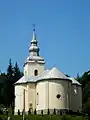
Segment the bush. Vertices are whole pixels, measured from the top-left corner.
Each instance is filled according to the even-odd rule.
[[[71,116],[63,115],[61,118],[61,120],[73,120]]]
[[[6,115],[8,115],[8,110],[6,110]]]
[[[30,116],[31,112],[31,109],[29,108],[28,113]]]
[[[43,115],[43,110],[41,110],[41,114]]]
[[[50,115],[50,110],[48,108],[47,114]]]
[[[60,111],[60,115],[63,115],[62,111]]]
[[[22,116],[24,113],[24,109],[22,112]]]
[[[34,111],[34,115],[36,115],[36,108]]]
[[[18,115],[20,115],[20,110],[18,108]]]
[[[0,109],[0,114],[3,115],[3,111],[1,110]]]
[[[54,108],[53,114],[56,115],[56,109]]]
[[[0,120],[7,120],[7,116],[5,115],[0,115]]]

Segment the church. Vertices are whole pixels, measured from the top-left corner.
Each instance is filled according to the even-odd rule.
[[[55,110],[56,114],[60,114],[60,112],[65,112],[70,111],[77,112],[77,111],[81,112],[82,108],[82,87],[80,83],[72,77],[68,77],[62,72],[54,66],[52,69],[46,69],[45,66],[45,62],[44,58],[40,56],[40,48],[39,48],[35,29],[33,29],[33,33],[31,43],[29,50],[29,55],[26,59],[24,63],[24,76],[18,80],[15,84],[15,107],[14,111],[15,115],[18,114],[18,110],[19,110],[21,114],[23,110],[27,115],[29,110],[33,113],[36,109],[36,113],[39,114],[41,114],[43,110],[43,114],[47,114],[47,113],[49,109],[50,114],[54,114],[53,113]]]

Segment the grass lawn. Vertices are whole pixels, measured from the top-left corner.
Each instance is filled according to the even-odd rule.
[[[90,118],[81,116],[77,116],[71,115],[73,116],[69,115],[62,115],[64,116],[57,115],[46,115],[40,116],[42,115],[25,115],[25,120],[90,120]],[[18,116],[20,115],[17,115],[13,116],[15,115],[11,116],[11,120],[22,120],[22,115]],[[0,115],[0,120],[7,120],[7,116],[3,115]]]

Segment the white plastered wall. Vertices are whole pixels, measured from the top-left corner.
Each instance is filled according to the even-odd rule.
[[[27,98],[27,94],[28,96],[27,91],[27,85],[25,84],[20,84],[22,85],[18,84],[20,85],[15,85],[15,113],[17,113],[19,108],[20,112],[22,112],[24,108],[24,100],[23,102],[24,94],[24,88],[25,90],[25,98]],[[26,99],[25,101],[25,111],[27,111],[28,105]]]
[[[38,70],[38,74],[42,73],[42,71],[43,73],[45,69],[44,64],[32,63],[27,63],[24,67],[24,75],[30,76],[34,76],[34,70]]]
[[[69,87],[68,91],[69,95],[68,93],[69,103],[69,110],[73,109],[71,107],[71,101],[72,97],[71,93],[72,89],[72,82],[69,82],[68,85],[68,89]]]
[[[79,109],[80,113],[82,109],[82,87],[81,86],[72,84],[72,103],[71,101],[72,106],[72,110],[73,112],[77,112]]]
[[[51,109],[55,109],[53,108],[58,109],[70,109],[70,103],[69,99],[71,98],[70,91],[69,89],[72,89],[70,88],[71,86],[71,82],[64,80],[52,80],[54,81],[50,81],[49,84],[49,108]],[[58,93],[59,95],[60,93],[61,97],[59,99],[56,97]]]
[[[48,100],[47,102],[48,98],[48,90],[47,92],[48,88],[48,82],[47,81],[43,81],[38,83],[37,82],[36,89],[36,110],[48,109]]]
[[[42,81],[37,83],[36,88],[36,94],[38,91],[38,104],[36,108],[37,110],[48,109],[48,108],[51,109],[55,109],[53,108],[58,109],[70,109],[71,105],[71,82],[64,80],[57,80],[53,79],[55,80]],[[61,96],[61,98],[59,99],[56,98],[57,94],[60,94]]]
[[[36,84],[34,83],[28,83],[28,111],[30,107],[33,111],[34,111],[36,107]],[[27,99],[27,98],[26,97],[26,99]]]

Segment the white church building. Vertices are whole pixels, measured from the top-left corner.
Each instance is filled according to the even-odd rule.
[[[29,55],[26,59],[24,65],[24,76],[18,80],[15,84],[15,111],[14,109],[15,114],[17,114],[19,109],[21,113],[24,109],[25,113],[28,113],[29,109],[33,112],[35,109],[37,112],[37,114],[41,114],[42,109],[43,111],[44,112],[42,113],[47,114],[48,109],[52,115],[54,110],[56,110],[57,113],[60,113],[60,111],[64,111],[71,110],[75,112],[80,111],[81,111],[82,107],[82,88],[80,83],[73,78],[69,77],[67,77],[64,73],[60,71],[55,67],[54,67],[51,69],[46,69],[45,66],[45,62],[44,58],[41,57],[39,53],[40,50],[38,46],[38,42],[36,36],[35,29],[33,29],[33,36],[31,41],[31,45],[29,49]]]

